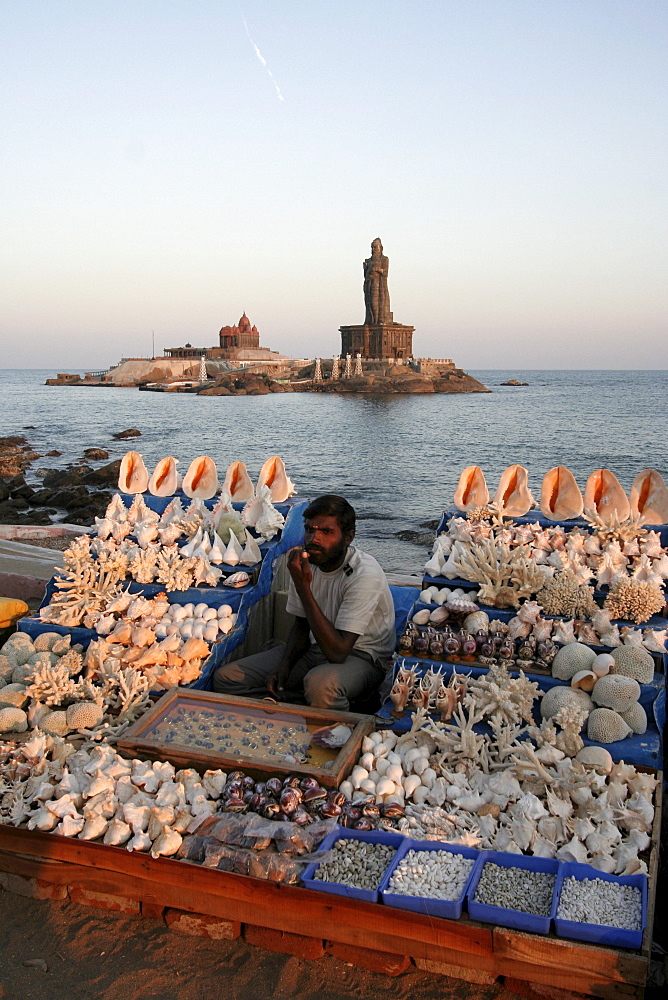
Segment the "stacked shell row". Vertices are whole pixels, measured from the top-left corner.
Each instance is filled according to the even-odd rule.
[[[605,606],[615,618],[625,618],[641,623],[660,612],[665,602],[663,583],[668,577],[668,553],[661,543],[661,535],[634,522],[612,527],[597,526],[592,531],[555,525],[544,527],[537,523],[492,525],[486,516],[450,517],[446,530],[436,538],[431,557],[425,565],[425,574],[453,579],[460,578],[479,584],[478,600],[499,607],[519,606],[521,600],[535,595],[548,613],[580,618],[590,617],[596,610],[590,581],[609,588]],[[567,609],[570,596],[576,598],[573,610]]]
[[[211,499],[220,491],[232,501],[245,502],[250,500],[265,487],[270,490],[272,502],[283,502],[296,493],[294,485],[286,473],[284,462],[279,456],[271,456],[262,466],[256,487],[254,487],[243,462],[235,461],[229,465],[222,486],[219,482],[216,464],[209,456],[199,456],[192,461],[182,480],[177,471],[178,459],[168,456],[159,461],[150,475],[140,454],[134,450],[125,454],[121,462],[118,484],[119,491],[126,494],[139,494],[147,491],[157,497],[171,497],[181,488],[189,498]]]
[[[567,711],[560,713],[560,723],[548,718],[538,727],[494,723],[494,733],[477,733],[472,727],[482,716],[475,703],[499,701],[509,681],[498,671],[494,684],[468,690],[469,709],[460,708],[450,722],[435,721],[419,710],[413,717],[411,730],[398,738],[388,729],[373,733],[365,740],[357,767],[340,787],[348,799],[347,815],[375,816],[381,828],[394,827],[412,838],[446,841],[487,849],[588,863],[602,871],[623,874],[648,870],[642,855],[648,851],[654,814],[653,796],[658,779],[622,762],[615,765],[605,747],[576,747]],[[396,799],[395,819],[384,818],[377,804],[387,793]],[[514,717],[520,719],[526,709],[526,700],[518,702]],[[390,793],[385,781],[387,774],[394,787]]]
[[[647,468],[637,475],[628,496],[614,474],[608,469],[596,469],[588,478],[583,495],[571,471],[563,466],[558,466],[546,472],[541,485],[540,508],[546,518],[556,521],[580,517],[583,513],[606,524],[623,521],[632,516],[647,524],[668,524],[668,490],[660,472]],[[528,485],[528,470],[521,465],[511,465],[503,473],[492,502],[497,511],[507,517],[524,516],[537,503]],[[490,504],[490,494],[482,469],[478,466],[469,466],[461,473],[454,497],[454,504],[465,513]]]

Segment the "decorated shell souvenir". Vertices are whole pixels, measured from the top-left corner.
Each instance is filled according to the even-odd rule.
[[[252,499],[254,495],[254,488],[244,463],[236,460],[229,465],[222,488],[222,492],[228,495],[233,502],[245,502]]]
[[[204,500],[213,498],[218,488],[217,472],[215,462],[207,456],[199,456],[193,460],[183,480],[183,491],[187,496]]]
[[[584,498],[584,511],[590,517],[595,517],[606,523],[611,523],[616,520],[622,521],[629,517],[630,510],[629,501],[624,490],[616,477],[609,469],[597,469],[589,477],[586,484]]]
[[[178,460],[170,456],[162,459],[157,463],[148,483],[148,490],[152,495],[162,497],[173,496],[178,488],[178,475],[176,469]]]
[[[283,461],[279,456],[271,456],[262,467],[257,485],[258,493],[262,486],[267,486],[270,490],[273,503],[283,502],[296,493],[294,485],[287,475]]]
[[[121,461],[118,484],[118,487],[121,492],[127,494],[136,494],[144,492],[148,486],[149,476],[141,455],[135,451],[131,451],[126,453]]]
[[[540,508],[545,517],[553,521],[570,519],[578,517],[582,514],[584,503],[582,494],[571,471],[562,465],[548,471],[542,481]]]
[[[642,516],[645,524],[663,524],[668,523],[668,490],[662,477],[655,469],[644,469],[634,480],[630,494],[630,505],[631,513],[635,516]]]
[[[528,474],[526,468],[519,465],[512,465],[503,472],[494,498],[494,502],[506,516],[517,517],[524,515],[534,506],[534,498],[528,486]]]
[[[454,495],[455,506],[462,511],[468,511],[480,506],[485,506],[489,501],[489,492],[482,469],[478,466],[471,466],[464,469],[460,476],[457,488]]]

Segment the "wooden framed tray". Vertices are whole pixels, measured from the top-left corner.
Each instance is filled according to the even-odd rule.
[[[119,752],[135,757],[144,756],[169,761],[182,767],[194,767],[199,770],[214,768],[229,770],[239,769],[253,776],[269,777],[275,774],[293,773],[314,776],[323,786],[334,788],[349,774],[358,755],[362,740],[375,726],[374,717],[194,690],[174,688],[129,729],[118,742]],[[325,748],[313,743],[312,736],[317,730],[335,726],[346,726],[352,733],[341,747]]]

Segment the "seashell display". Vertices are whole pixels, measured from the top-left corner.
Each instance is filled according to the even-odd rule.
[[[245,464],[239,461],[235,461],[229,465],[226,474],[222,487],[222,493],[228,495],[233,502],[245,502],[251,500],[255,493],[253,484],[248,474]]]
[[[224,579],[224,585],[229,587],[238,588],[245,586],[250,582],[250,578],[247,572],[239,571],[233,574],[232,574]]]
[[[312,732],[311,737],[311,742],[317,745],[329,748],[336,748],[341,747],[349,740],[352,735],[352,730],[348,727],[344,725],[336,725],[321,728]]]
[[[565,466],[557,466],[546,473],[542,481],[540,508],[542,512],[548,519],[556,521],[580,517],[583,511],[584,505],[583,497],[572,473]]]
[[[182,490],[188,497],[206,500],[214,497],[218,489],[217,469],[213,460],[207,456],[199,456],[192,461],[183,480]]]
[[[277,503],[283,502],[296,493],[295,487],[287,475],[283,461],[279,456],[271,456],[263,465],[257,482],[257,493],[259,494],[262,487],[268,487],[270,491],[272,502]]]
[[[511,465],[502,474],[494,499],[494,503],[505,516],[514,517],[522,516],[528,512],[535,503],[533,496],[528,486],[528,474],[526,468],[519,465]]]
[[[131,451],[126,453],[121,461],[118,484],[118,487],[121,493],[130,494],[136,494],[143,493],[148,488],[149,476],[141,455],[135,451]]]
[[[454,496],[454,502],[458,509],[466,512],[475,508],[484,506],[489,503],[489,492],[482,469],[478,466],[469,466],[461,473]]]
[[[663,524],[668,523],[668,490],[662,477],[655,469],[645,469],[635,478],[631,488],[630,497],[630,511],[633,516],[642,518],[645,524]]]
[[[178,460],[170,456],[162,459],[157,463],[148,483],[148,491],[155,496],[162,497],[173,496],[178,488],[178,476],[176,468]]]
[[[590,517],[597,518],[605,524],[611,524],[615,521],[623,521],[629,516],[630,510],[629,500],[619,481],[609,469],[597,469],[589,477],[585,486],[584,503],[584,511]]]

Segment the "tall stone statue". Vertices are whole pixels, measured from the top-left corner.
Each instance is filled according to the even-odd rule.
[[[363,262],[365,308],[366,310],[364,324],[369,325],[387,324],[392,322],[388,285],[389,258],[384,255],[381,240],[377,237],[371,244],[372,255]]]

